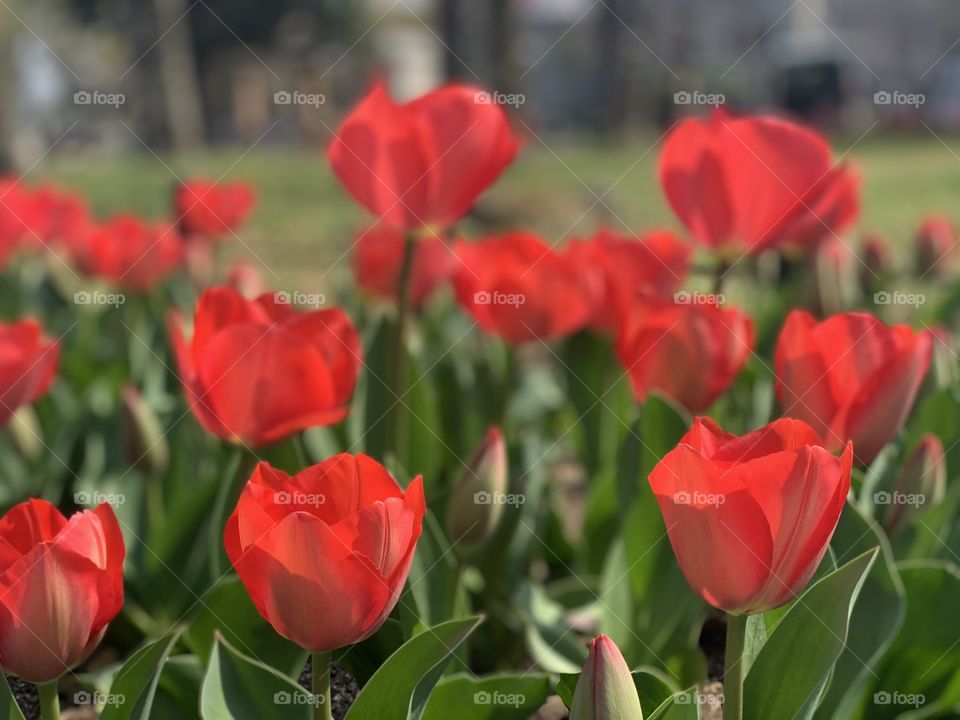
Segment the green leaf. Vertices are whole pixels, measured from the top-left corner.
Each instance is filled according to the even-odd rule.
[[[457,556],[446,537],[441,524],[432,511],[428,511],[424,518],[422,534],[417,544],[409,576],[410,591],[416,603],[419,619],[428,626],[436,625],[453,617],[455,606],[455,593],[457,588],[459,571]]]
[[[449,621],[428,629],[399,648],[370,679],[357,697],[346,716],[348,720],[421,720],[430,694],[457,648],[482,623],[482,617],[472,617],[466,619]]]
[[[677,693],[667,699],[648,716],[645,720],[699,720],[701,703],[703,698],[698,688],[692,688],[683,692]]]
[[[661,705],[677,691],[676,685],[670,676],[655,668],[646,667],[634,670],[631,674],[640,700],[641,706],[647,712],[657,708]],[[568,708],[572,705],[573,697],[580,674],[575,672],[561,675],[555,691]]]
[[[812,697],[818,692],[844,648],[852,609],[867,574],[879,551],[875,549],[863,554],[828,575],[810,587],[784,616],[757,656],[750,672],[745,678],[743,720],[766,720],[773,717],[810,717],[813,711],[805,712]]]
[[[312,698],[296,682],[264,664],[240,653],[232,647],[218,634],[211,654],[200,696],[201,716],[207,720],[221,720],[228,717],[234,720],[259,720],[276,717],[310,719],[312,708]]]
[[[455,674],[440,681],[430,696],[422,720],[448,720],[453,717],[459,720],[525,720],[538,710],[550,694],[550,678],[546,675],[531,674],[525,675],[496,675],[477,678],[464,674]]]
[[[25,720],[22,712],[16,702],[11,689],[4,673],[0,672],[0,717],[3,720]]]
[[[115,698],[123,698],[123,702],[107,703],[101,716],[101,720],[120,720],[137,719],[146,720],[151,717],[151,709],[159,680],[164,664],[179,636],[179,631],[146,645],[133,654],[123,665],[114,677],[109,694]]]

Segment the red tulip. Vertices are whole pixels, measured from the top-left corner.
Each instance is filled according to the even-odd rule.
[[[565,253],[583,276],[594,297],[595,307],[591,324],[594,329],[601,331],[614,330],[623,307],[649,295],[670,298],[685,280],[689,270],[691,248],[670,231],[653,231],[638,237],[619,235],[607,229],[601,229],[587,240],[572,240],[565,249]]]
[[[244,261],[237,261],[230,268],[226,284],[233,288],[245,297],[254,298],[266,292],[266,287],[259,269],[254,264]]]
[[[828,144],[813,131],[784,120],[763,116],[732,118],[719,109],[706,121],[691,118],[680,123],[667,139],[660,161],[660,183],[674,212],[697,240],[715,250],[756,253],[785,242],[808,243],[842,231],[858,216],[858,178],[844,165],[835,165]]]
[[[184,258],[183,246],[179,234],[171,225],[151,225],[134,215],[118,215],[104,224],[92,226],[78,239],[73,244],[72,253],[79,269],[86,274],[106,279],[121,287],[142,292],[149,290],[182,265]]]
[[[828,448],[835,451],[852,441],[858,462],[866,464],[873,460],[883,447],[899,430],[908,414],[931,359],[932,339],[930,332],[915,332],[905,325],[889,327],[869,313],[843,313],[818,322],[806,312],[795,310],[788,315],[777,344],[775,355],[777,394],[786,416],[802,419],[813,427]]]
[[[868,234],[863,238],[860,256],[861,263],[860,274],[860,283],[863,290],[868,293],[876,286],[877,282],[888,276],[893,266],[893,256],[889,244],[883,237],[873,234]]]
[[[956,250],[957,233],[955,227],[948,219],[941,217],[930,217],[923,221],[916,233],[914,250],[916,270],[922,276],[929,274],[937,275],[947,268],[949,262]]]
[[[674,399],[692,412],[704,411],[729,386],[747,361],[754,342],[754,330],[752,320],[736,307],[720,308],[713,302],[701,302],[705,297],[685,293],[677,295],[677,302],[655,301],[635,304],[622,315],[617,340],[616,353],[630,378],[633,391],[638,402],[643,402],[650,390],[657,390]]]
[[[379,218],[398,228],[408,230],[430,225],[451,226],[468,212],[476,199],[513,160],[519,145],[502,108],[488,101],[490,96],[476,88],[464,85],[447,85],[406,104],[398,104],[390,98],[383,84],[378,82],[341,124],[328,152],[333,171],[354,199]]]
[[[357,240],[354,257],[354,272],[358,286],[375,296],[395,301],[398,293],[398,285],[403,259],[405,241],[403,233],[383,224],[365,230]],[[456,257],[448,245],[437,236],[424,236],[416,240],[410,285],[409,298],[413,307],[420,308],[434,292],[451,278],[457,263]]]
[[[382,465],[364,455],[338,454],[291,477],[263,462],[257,466],[226,526],[224,538],[227,554],[260,614],[283,636],[310,652],[330,651],[364,640],[376,632],[396,605],[409,571],[425,510],[422,481],[418,476],[403,493]]]
[[[9,325],[0,323],[0,426],[4,426],[19,407],[33,403],[47,391],[56,373],[59,356],[59,343],[44,338],[41,326],[35,320],[23,320]]]
[[[93,222],[86,204],[82,197],[49,185],[44,185],[36,188],[31,194],[27,202],[30,207],[28,226],[31,233],[39,244],[46,245],[50,244],[62,245],[68,249],[84,234]]]
[[[122,533],[112,509],[106,504],[76,514],[68,520],[54,507],[44,500],[32,499],[14,507],[0,521],[0,666],[27,681],[38,683],[54,680],[88,658],[102,639],[108,623],[117,615],[123,603],[123,563],[125,551]]]
[[[455,247],[460,261],[454,277],[454,286],[459,302],[484,330],[498,335],[510,342],[557,338],[581,329],[587,322],[593,310],[592,297],[582,282],[576,267],[569,258],[557,252],[536,236],[525,232],[515,232],[474,243],[461,242]]]
[[[205,429],[226,440],[263,446],[310,427],[336,423],[345,417],[361,364],[360,338],[347,315],[338,308],[299,313],[279,295],[263,295],[255,300],[247,300],[231,287],[218,287],[205,291],[197,305],[192,340],[184,340],[176,314],[171,319],[170,330],[185,391],[192,411]]]
[[[839,459],[822,446],[814,430],[800,420],[781,419],[739,438],[723,431],[709,418],[697,418],[689,431],[653,470],[648,481],[656,495],[677,561],[691,587],[711,605],[734,614],[762,612],[780,606],[799,594],[809,581],[825,553],[845,503],[850,485],[852,450],[848,443]]]
[[[174,211],[183,233],[187,236],[214,239],[235,231],[243,224],[253,207],[255,200],[255,195],[252,187],[244,183],[219,183],[207,180],[197,179],[183,183],[176,188],[174,198]]]

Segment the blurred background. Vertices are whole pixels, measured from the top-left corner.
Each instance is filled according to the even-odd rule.
[[[366,220],[334,182],[322,153],[342,116],[376,77],[384,77],[396,99],[410,99],[452,78],[486,87],[504,105],[527,142],[519,160],[479,205],[468,228],[476,231],[524,224],[558,243],[605,223],[635,230],[674,224],[657,185],[655,169],[661,137],[678,118],[724,105],[732,111],[776,111],[806,120],[829,133],[837,154],[852,157],[865,176],[862,229],[884,234],[895,246],[908,240],[920,215],[937,212],[959,220],[955,207],[960,173],[960,5],[950,0],[678,0],[660,4],[645,0],[36,0],[0,0],[0,164],[7,173],[31,182],[55,181],[83,192],[101,215],[128,209],[159,218],[168,212],[171,187],[189,177],[248,180],[258,188],[259,205],[235,252],[255,258],[269,282],[326,283],[350,267],[344,253]]]

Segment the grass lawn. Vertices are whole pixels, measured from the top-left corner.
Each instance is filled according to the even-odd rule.
[[[319,148],[270,148],[261,146],[245,154],[241,148],[215,149],[183,156],[157,158],[149,154],[113,155],[63,152],[50,155],[27,175],[29,181],[52,180],[83,192],[99,215],[128,209],[156,218],[164,216],[175,177],[207,176],[249,180],[256,186],[260,199],[253,219],[233,249],[238,256],[256,254],[267,282],[277,286],[326,290],[349,269],[348,251],[354,234],[366,218],[337,185]],[[466,226],[467,232],[485,226],[526,226],[555,241],[588,232],[604,222],[615,228],[639,230],[659,225],[676,226],[656,182],[656,163],[659,152],[652,136],[620,144],[576,142],[563,138],[529,139],[518,160],[478,205],[478,220]],[[896,245],[906,244],[919,217],[936,211],[960,222],[960,138],[937,138],[925,131],[917,135],[892,137],[869,133],[847,155],[860,167],[865,182],[861,228],[882,233]],[[854,144],[852,139],[833,143],[840,153]]]

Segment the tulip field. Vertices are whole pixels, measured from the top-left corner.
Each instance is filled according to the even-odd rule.
[[[338,122],[332,141],[309,158],[331,190],[305,203],[363,219],[352,232],[325,235],[278,274],[246,241],[251,224],[270,237],[261,198],[276,191],[236,174],[179,177],[172,192],[147,201],[166,210],[160,221],[70,183],[8,178],[0,183],[0,304],[0,492],[0,714],[5,720],[74,719],[621,720],[960,718],[960,429],[958,234],[948,204],[901,221],[911,237],[892,240],[865,163],[817,130],[787,117],[714,111],[673,121],[651,148],[643,204],[658,221],[630,227],[608,206],[609,221],[579,232],[586,214],[557,201],[490,213],[485,199],[541,140],[483,89],[453,83],[401,104],[378,81]],[[914,166],[918,209],[939,200]],[[579,227],[552,237],[540,227]]]

